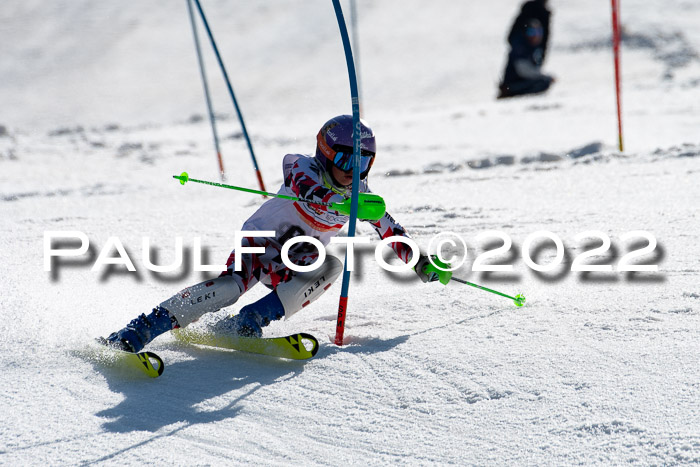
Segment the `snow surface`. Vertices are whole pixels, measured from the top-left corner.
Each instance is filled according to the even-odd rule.
[[[224,262],[231,248],[234,232],[262,201],[255,196],[198,185],[181,186],[170,177],[186,169],[195,178],[217,180],[217,170],[185,3],[4,0],[0,6],[3,59],[0,63],[0,300],[0,465],[222,465],[226,464],[309,465],[530,465],[611,464],[680,465],[700,462],[700,304],[698,226],[700,135],[700,3],[694,0],[624,0],[621,8],[626,37],[622,50],[625,153],[618,153],[608,2],[553,2],[552,44],[546,66],[558,79],[548,95],[503,101],[493,99],[505,57],[505,35],[520,2],[358,1],[363,113],[375,130],[380,151],[371,178],[372,189],[385,197],[390,211],[423,247],[439,232],[457,232],[469,243],[469,260],[455,275],[510,294],[525,293],[528,305],[516,309],[509,300],[459,284],[422,284],[409,273],[389,274],[378,268],[370,248],[360,250],[360,263],[351,283],[345,347],[332,345],[340,283],[307,309],[266,329],[268,336],[310,331],[322,341],[318,356],[305,363],[179,344],[165,335],[148,346],[167,362],[164,375],[155,380],[108,367],[85,356],[93,338],[117,329],[182,288],[206,277],[187,268],[168,274],[152,274],[143,266],[142,237],[149,237],[161,265],[173,260],[175,237],[182,237],[190,259],[193,239],[200,236],[211,262]],[[281,157],[288,152],[312,152],[318,126],[332,115],[350,112],[349,89],[341,41],[330,1],[225,2],[203,1],[237,93],[268,190],[281,184]],[[594,262],[616,265],[623,254],[646,243],[639,238],[622,241],[624,232],[646,229],[658,240],[657,249],[639,260],[660,266],[658,273],[571,273],[572,259],[598,244],[575,241],[578,232],[601,230],[612,239],[612,249]],[[255,187],[251,161],[209,46],[204,44],[230,184]],[[527,236],[542,229],[558,234],[567,248],[563,266],[538,274],[525,264],[519,249]],[[85,231],[92,249],[84,257],[59,260],[51,273],[43,270],[44,231]],[[515,264],[513,273],[472,273],[474,255],[499,244],[475,236],[490,229],[507,233],[515,245],[500,261]],[[122,267],[90,269],[103,246],[116,235],[139,271],[130,274]],[[555,251],[550,244],[530,249],[540,264],[552,261]],[[265,290],[257,287],[220,316],[262,296]],[[358,234],[372,234],[361,223]]]

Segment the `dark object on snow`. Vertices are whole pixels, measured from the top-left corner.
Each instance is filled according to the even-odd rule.
[[[520,95],[540,93],[545,91],[553,84],[554,78],[541,72],[541,68],[545,58],[549,36],[549,28],[551,12],[547,8],[547,0],[531,0],[524,3],[519,14],[515,20],[508,37],[510,48],[508,59],[503,79],[499,86],[499,99]]]

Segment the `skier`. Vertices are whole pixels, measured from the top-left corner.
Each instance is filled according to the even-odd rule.
[[[241,247],[264,247],[264,253],[247,253],[240,255],[241,270],[236,272],[236,250],[229,255],[226,270],[217,278],[186,288],[154,308],[150,314],[143,314],[133,320],[124,328],[111,334],[103,343],[128,352],[138,352],[157,336],[173,329],[189,325],[204,315],[234,304],[242,295],[260,281],[273,291],[256,302],[244,306],[237,315],[225,317],[214,325],[214,331],[248,337],[261,337],[263,328],[272,321],[291,316],[318,298],[341,273],[343,266],[340,260],[330,255],[319,268],[313,271],[295,272],[283,264],[280,253],[286,241],[298,235],[312,236],[326,246],[349,219],[348,215],[323,206],[277,198],[272,198],[263,204],[243,225],[242,231],[274,231],[276,235],[268,237],[243,237]],[[284,182],[278,193],[326,203],[341,203],[351,196],[353,173],[353,121],[350,115],[341,115],[327,121],[318,133],[315,157],[287,153],[283,160]],[[360,193],[370,193],[366,178],[375,159],[376,145],[373,131],[361,121],[361,154]],[[446,283],[451,273],[435,268],[426,255],[422,255],[414,269],[424,283],[442,279]],[[408,236],[404,228],[386,212],[378,221],[371,221],[372,226],[382,239],[392,236]],[[308,243],[296,243],[289,251],[290,262],[302,266],[314,263],[318,255],[316,248]],[[403,243],[395,242],[390,245],[401,260],[407,263],[412,259],[412,249]],[[362,219],[362,212],[358,212],[358,218]]]
[[[531,0],[524,3],[519,14],[513,24],[508,37],[510,51],[502,82],[500,82],[498,99],[522,95],[540,93],[546,91],[554,81],[553,77],[543,73],[541,70],[546,54],[549,37],[549,28],[551,12],[547,9],[547,0]]]

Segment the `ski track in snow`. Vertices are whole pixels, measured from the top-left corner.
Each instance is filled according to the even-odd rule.
[[[193,239],[201,236],[206,261],[226,260],[236,231],[262,201],[255,196],[191,184],[184,187],[171,178],[186,169],[194,178],[219,180],[184,8],[164,2],[127,8],[83,2],[45,4],[32,0],[4,5],[12,59],[0,65],[5,112],[0,119],[0,259],[2,263],[0,338],[0,465],[290,465],[549,465],[600,464],[684,465],[700,463],[700,249],[697,244],[700,156],[696,95],[700,80],[698,4],[687,1],[630,0],[622,6],[627,35],[622,45],[626,152],[617,152],[608,12],[599,5],[553,1],[553,45],[545,64],[559,79],[548,95],[494,102],[495,86],[505,57],[504,36],[516,4],[504,0],[448,6],[411,2],[360,3],[363,110],[376,131],[379,150],[369,184],[387,200],[388,210],[424,249],[437,233],[451,231],[465,238],[470,255],[455,275],[509,294],[525,293],[526,307],[461,284],[422,284],[410,273],[388,274],[375,265],[374,246],[357,248],[343,348],[332,345],[340,281],[304,312],[266,327],[266,335],[312,332],[322,344],[314,360],[298,362],[182,344],[164,335],[148,346],[166,361],[165,373],[154,381],[94,357],[92,339],[117,329],[182,288],[209,276],[191,271]],[[281,183],[281,157],[288,152],[311,153],[318,126],[332,114],[349,111],[346,70],[331,9],[320,1],[206,7],[232,73],[267,188],[274,192]],[[659,273],[579,273],[569,270],[576,257],[601,243],[575,241],[576,234],[600,229],[611,238],[611,249],[590,262],[616,266],[623,255],[646,244],[640,237],[623,243],[624,232],[646,229],[658,240],[657,249],[638,260],[659,266]],[[209,67],[229,185],[254,186],[246,145],[212,61]],[[562,266],[539,274],[525,264],[520,250],[527,236],[543,229],[557,234],[565,247]],[[91,243],[86,256],[55,260],[52,272],[43,271],[43,234],[51,230],[85,232]],[[475,256],[503,243],[496,238],[477,240],[478,233],[502,230],[514,245],[492,263],[515,265],[511,273],[471,272]],[[138,271],[132,274],[119,266],[90,270],[104,246],[117,235]],[[175,236],[183,237],[185,266],[169,274],[154,274],[143,265],[142,239],[148,236],[154,261],[165,265],[174,259]],[[554,247],[539,243],[530,249],[539,265],[554,260]],[[255,288],[219,317],[261,297],[266,290]],[[370,227],[360,222],[357,235],[374,235]],[[95,30],[104,17],[111,17],[112,28]]]

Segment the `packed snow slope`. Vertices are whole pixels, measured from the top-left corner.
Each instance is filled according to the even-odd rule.
[[[373,245],[359,249],[351,284],[345,346],[332,345],[340,283],[301,313],[265,328],[267,336],[309,331],[322,341],[316,358],[299,362],[180,344],[167,334],[148,346],[166,361],[165,373],[155,381],[90,358],[93,338],[114,331],[186,286],[210,276],[192,270],[193,242],[200,237],[206,262],[222,264],[229,255],[235,232],[263,200],[255,196],[202,185],[181,185],[170,177],[185,170],[194,178],[219,180],[185,1],[119,2],[8,0],[0,5],[3,59],[0,63],[0,360],[0,465],[215,465],[248,464],[285,465],[516,465],[623,464],[682,465],[700,462],[700,249],[697,242],[700,163],[700,29],[700,3],[693,0],[626,0],[621,7],[625,36],[622,51],[625,152],[618,152],[608,3],[552,1],[552,40],[545,68],[558,78],[549,94],[505,101],[493,99],[506,55],[505,36],[520,3],[503,0],[480,2],[358,1],[359,60],[364,116],[375,129],[379,149],[369,185],[386,199],[389,211],[425,250],[435,235],[450,231],[466,239],[469,258],[454,275],[508,294],[525,293],[527,306],[517,309],[510,300],[454,282],[447,285],[421,283],[411,272],[387,273],[376,264]],[[205,0],[204,5],[228,68],[268,190],[279,188],[284,153],[312,153],[317,129],[330,116],[351,111],[345,60],[331,1],[236,2]],[[251,161],[228,95],[205,37],[201,34],[219,125],[229,184],[256,187]],[[522,249],[530,235],[545,229],[562,240],[561,264],[542,273],[527,264]],[[86,255],[53,261],[51,272],[44,269],[44,236],[47,231],[81,231],[91,243]],[[513,265],[513,272],[473,272],[475,257],[502,244],[494,229],[512,240],[512,248],[485,262]],[[165,265],[176,259],[176,237],[183,238],[185,265],[171,273],[153,273],[145,267],[143,241],[148,237],[152,262]],[[591,230],[610,238],[611,247],[579,263],[613,266],[609,272],[574,272],[574,261],[603,243]],[[555,245],[541,236],[525,252],[538,264],[557,262]],[[658,244],[630,262],[658,266],[657,272],[621,272],[623,257],[648,245],[651,236]],[[137,271],[119,265],[92,267],[100,256],[118,258],[114,237],[118,238]],[[261,286],[205,322],[232,313],[266,293]],[[369,226],[359,223],[358,235],[374,235]]]

